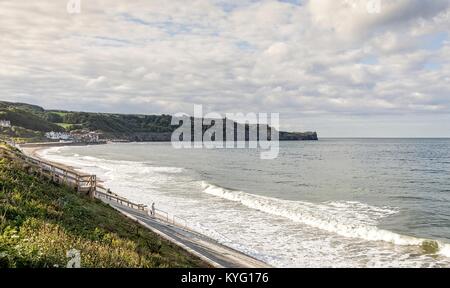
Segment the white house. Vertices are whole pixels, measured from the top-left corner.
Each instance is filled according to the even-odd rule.
[[[56,140],[71,140],[72,138],[72,136],[68,133],[59,132],[55,132],[51,131],[53,132],[48,132],[44,135],[49,139]]]
[[[8,128],[11,127],[11,122],[7,120],[0,120],[0,127],[4,128]]]
[[[99,142],[100,138],[100,134],[96,132],[89,132],[88,134],[88,138],[90,142],[96,143]]]

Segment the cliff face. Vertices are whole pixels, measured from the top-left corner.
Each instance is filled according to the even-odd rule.
[[[155,132],[143,132],[141,133],[132,133],[127,135],[123,135],[121,139],[125,139],[129,141],[138,142],[171,142],[172,133],[168,132],[161,132],[163,133]],[[279,141],[314,141],[318,140],[317,132],[306,132],[302,133],[298,132],[280,132],[279,137]]]
[[[301,133],[297,132],[280,132],[279,137],[280,141],[314,141],[318,140],[318,136],[316,132],[305,132]]]
[[[124,138],[130,141],[137,142],[170,142],[172,133],[170,132],[140,132],[138,133],[132,133],[128,135],[124,135],[126,136]]]

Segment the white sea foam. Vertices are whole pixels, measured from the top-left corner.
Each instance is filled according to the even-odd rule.
[[[444,244],[442,245],[441,243],[439,253],[442,255],[450,258],[450,244]]]
[[[145,162],[140,162],[121,160],[107,160],[91,156],[81,156],[81,158],[79,154],[73,154],[73,157],[63,156],[58,155],[63,147],[54,147],[37,152],[38,155],[43,158],[53,161],[59,162],[75,166],[76,167],[84,167],[88,166],[93,167],[93,166],[105,169],[105,170],[110,171],[117,170],[119,167],[122,173],[132,172],[138,174],[143,174],[151,172],[170,173],[180,173],[185,169],[177,167],[168,167],[148,166]]]
[[[437,244],[439,247],[439,253],[445,256],[450,256],[450,245],[438,241],[419,238],[398,234],[394,232],[378,228],[376,225],[381,219],[398,213],[398,209],[387,207],[377,207],[358,202],[352,201],[327,202],[318,204],[301,201],[290,201],[250,194],[240,191],[231,190],[204,182],[202,184],[205,193],[242,204],[247,207],[278,216],[284,217],[297,222],[316,228],[337,234],[341,236],[352,238],[357,238],[369,241],[382,241],[400,245],[422,246],[427,243]]]
[[[47,158],[50,155],[54,155],[60,153],[60,151],[64,148],[66,147],[62,146],[60,147],[52,147],[47,149],[39,150],[36,152],[39,156],[43,158]]]

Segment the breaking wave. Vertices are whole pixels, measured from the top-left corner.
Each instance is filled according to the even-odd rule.
[[[250,194],[245,192],[232,190],[217,186],[206,182],[202,182],[203,192],[215,196],[231,201],[237,202],[249,208],[255,209],[273,215],[280,216],[305,225],[337,234],[344,237],[361,239],[369,241],[382,241],[398,245],[420,246],[425,251],[429,253],[438,253],[450,258],[450,245],[436,240],[426,239],[403,235],[387,230],[376,227],[380,220],[387,217],[399,213],[398,209],[390,207],[377,207],[354,201],[336,201],[320,203],[318,204],[309,202],[284,200],[268,197]]]

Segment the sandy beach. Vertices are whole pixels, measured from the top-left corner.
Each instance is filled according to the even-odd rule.
[[[19,149],[25,154],[28,156],[43,160],[44,160],[62,168],[70,170],[75,170],[75,167],[61,163],[47,160],[48,159],[43,159],[39,154],[38,152],[41,151],[55,147],[79,146],[87,146],[84,144],[62,143],[60,142],[48,142],[46,143],[32,143],[19,145]]]

